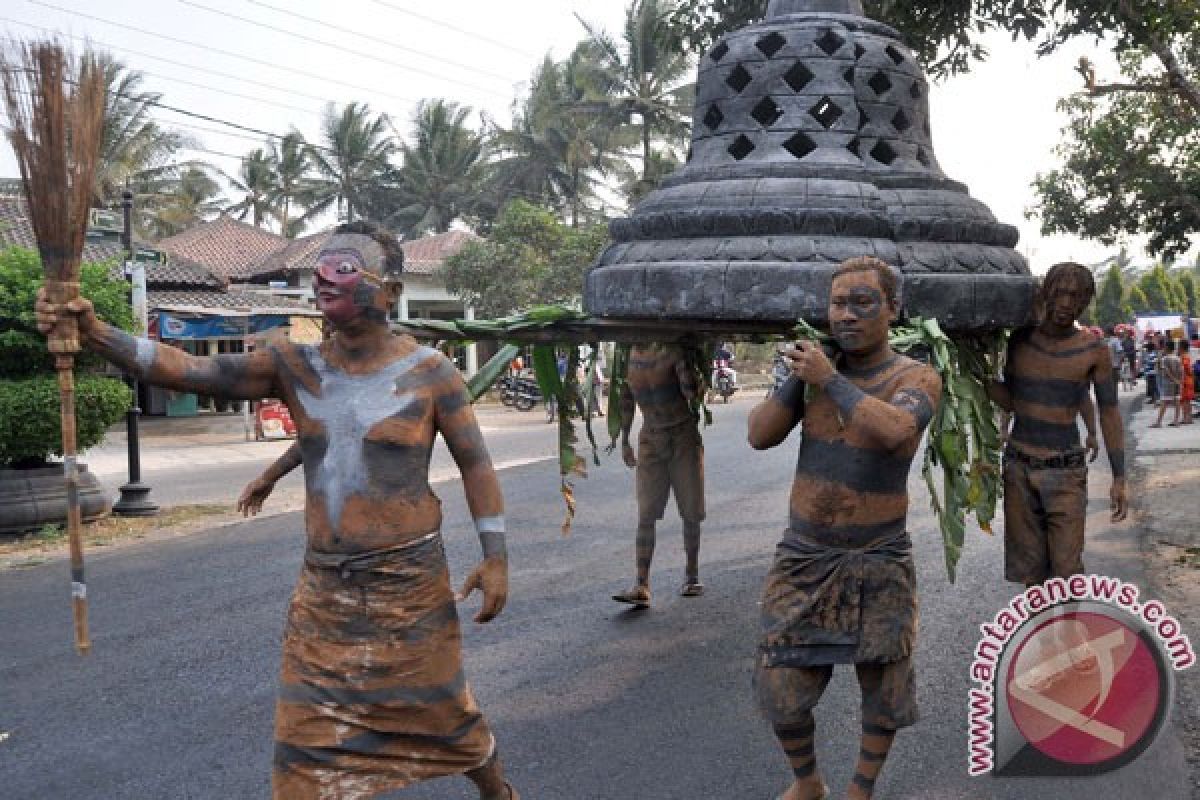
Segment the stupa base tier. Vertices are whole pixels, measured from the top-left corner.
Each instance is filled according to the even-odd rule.
[[[770,333],[800,318],[818,327],[828,324],[828,294],[835,265],[770,262],[669,262],[629,264],[596,267],[587,275],[584,306],[588,314],[612,320],[704,320],[717,326],[728,322]],[[981,332],[1028,325],[1037,283],[1028,275],[905,273],[901,285],[902,317],[936,318],[946,331]]]

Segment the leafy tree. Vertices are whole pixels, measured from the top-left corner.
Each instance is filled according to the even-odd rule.
[[[1159,264],[1143,275],[1137,284],[1144,295],[1147,305],[1147,310],[1164,312],[1181,311],[1178,294],[1176,293],[1173,280],[1163,265]]]
[[[1177,279],[1177,283],[1183,293],[1184,308],[1186,308],[1188,315],[1192,318],[1200,316],[1200,293],[1198,293],[1198,288],[1196,279],[1191,272],[1182,272]]]
[[[39,254],[35,250],[13,247],[0,251],[0,378],[19,378],[41,373],[53,373],[55,363],[46,348],[46,337],[37,330],[33,311],[37,292],[44,280]],[[98,317],[125,330],[131,330],[133,325],[132,312],[128,299],[126,283],[110,276],[109,264],[88,262],[81,265],[81,294],[92,301]],[[102,365],[101,359],[86,352],[77,356],[77,362],[87,366]]]
[[[478,205],[485,184],[484,136],[466,125],[472,109],[441,99],[420,102],[414,114],[411,141],[402,141],[399,148],[404,160],[398,171],[397,199],[400,206],[384,219],[399,224],[408,237],[445,232],[456,219],[473,212]]]
[[[688,81],[692,72],[691,59],[674,45],[671,30],[667,23],[668,0],[631,0],[620,41],[580,19],[597,49],[599,72],[593,82],[605,89],[593,92],[592,109],[603,125],[627,124],[634,131],[641,150],[641,181],[649,181],[653,166],[653,153],[656,142],[664,155],[677,156],[686,150],[696,87]]]
[[[1128,92],[1074,95],[1060,102],[1059,107],[1070,116],[1057,152],[1062,160],[1060,167],[1037,177],[1034,185],[1039,199],[1036,208],[1044,233],[1067,232],[1111,244],[1126,236],[1149,233],[1148,250],[1169,257],[1187,251],[1200,227],[1200,113],[1192,112],[1178,93]],[[1157,81],[1143,52],[1134,51],[1121,55],[1121,70],[1133,86]],[[1200,47],[1192,67],[1200,71]],[[1200,24],[1194,34],[1200,38]]]
[[[1196,23],[1197,9],[1192,0],[1061,0],[1051,3],[1034,0],[863,0],[866,15],[898,28],[931,74],[937,77],[968,71],[973,61],[985,59],[988,51],[980,44],[982,36],[993,30],[1006,30],[1016,39],[1037,42],[1036,49],[1041,56],[1053,52],[1068,41],[1080,36],[1110,41],[1117,53],[1141,47],[1155,54],[1163,64],[1167,84],[1176,86],[1195,111],[1200,111],[1200,88],[1171,49],[1172,32],[1190,31]],[[718,37],[764,17],[769,0],[677,0],[666,21],[673,40],[697,53],[704,53]]]
[[[137,209],[141,220],[139,227],[154,238],[166,238],[193,227],[222,210],[220,185],[203,169],[194,166],[185,168],[180,175],[175,190],[154,208],[146,210]]]
[[[1139,285],[1135,284],[1129,290],[1127,301],[1131,309],[1135,313],[1143,313],[1151,310],[1151,305],[1145,293]]]
[[[1107,327],[1128,321],[1133,313],[1125,301],[1125,289],[1120,268],[1116,263],[1109,267],[1096,298],[1094,316],[1097,324],[1103,327]]]
[[[502,210],[488,239],[470,243],[461,251],[447,260],[440,271],[446,287],[484,317],[499,317],[530,306],[550,303],[577,304],[586,269],[593,263],[607,241],[607,230],[602,224],[573,228],[561,222],[552,210],[515,199]]]
[[[277,177],[273,163],[267,153],[260,147],[243,157],[237,176],[225,176],[232,188],[241,198],[224,208],[226,212],[237,216],[238,220],[245,220],[248,215],[254,227],[263,227],[268,219],[275,211],[274,199],[277,194]]]
[[[331,102],[326,108],[322,124],[322,147],[309,146],[309,152],[317,174],[307,185],[305,195],[306,212],[302,218],[307,221],[334,208],[340,217],[352,220],[359,216],[359,210],[378,178],[390,168],[389,158],[395,151],[395,144],[388,132],[388,121],[385,115],[373,115],[366,104],[349,103],[339,112]]]

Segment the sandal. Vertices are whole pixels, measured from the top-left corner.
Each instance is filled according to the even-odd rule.
[[[633,606],[635,610],[642,610],[650,607],[651,596],[648,588],[643,586],[637,586],[627,591],[612,595],[613,600],[621,603],[625,603]]]
[[[680,596],[685,597],[699,597],[704,594],[705,588],[703,584],[697,579],[688,579],[682,586],[680,592]]]

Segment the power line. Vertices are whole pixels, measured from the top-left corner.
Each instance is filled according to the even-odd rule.
[[[180,3],[247,24],[295,38],[299,40],[345,52],[345,46],[292,31],[198,3],[193,0],[178,0]],[[367,53],[357,52],[359,57],[375,61],[399,69],[456,84],[486,95],[494,94],[494,90],[487,89],[420,68],[407,65]]]
[[[287,67],[281,67],[271,62],[263,60],[141,28],[125,23],[119,23],[93,15],[55,5],[44,0],[26,0],[32,4],[115,27],[123,30],[130,31],[192,47],[254,64],[353,89],[370,93],[406,104],[416,102],[418,98],[397,96],[367,87],[331,78],[320,74]]]
[[[25,27],[45,33],[59,36],[107,50],[116,50],[143,58],[162,62],[187,69],[241,82],[323,103],[333,102],[329,98],[308,94],[284,87],[255,80],[195,65],[145,53],[125,47],[65,33],[0,16],[0,21]]]
[[[475,39],[486,42],[495,46],[530,58],[538,59],[542,56],[512,46],[506,43],[428,16],[403,8],[382,0],[371,0],[377,4],[395,12],[416,18],[432,24]]]
[[[346,28],[318,19],[308,16],[258,0],[248,0],[250,3],[315,24],[387,46],[400,51],[414,54],[419,56],[451,65],[467,71],[482,75],[490,79],[497,80],[507,83],[507,79],[492,72],[476,67],[422,51],[400,45],[392,41]],[[191,5],[198,5],[195,3],[181,0]]]

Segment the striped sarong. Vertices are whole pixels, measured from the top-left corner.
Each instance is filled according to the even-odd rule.
[[[471,771],[485,765],[494,752],[494,737],[473,698],[462,671],[460,629],[440,534],[434,533],[396,548],[351,556],[308,553],[288,612],[276,715],[273,797],[277,800],[359,800],[399,789],[424,780]]]

